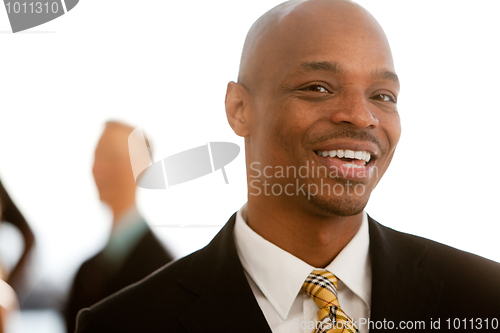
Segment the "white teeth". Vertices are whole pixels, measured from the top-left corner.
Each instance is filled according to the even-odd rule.
[[[369,162],[371,158],[371,154],[365,151],[354,151],[346,149],[347,150],[340,150],[322,151],[318,151],[317,154],[324,157],[334,157],[336,156],[340,158],[350,158],[359,160],[363,160],[367,163]]]

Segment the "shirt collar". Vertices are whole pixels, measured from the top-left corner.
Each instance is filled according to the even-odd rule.
[[[371,300],[371,264],[369,254],[369,231],[367,214],[363,212],[363,220],[359,230],[351,240],[325,269],[332,273],[354,293],[362,299],[368,308],[370,308]]]
[[[123,261],[136,244],[147,231],[148,227],[143,218],[138,211],[136,205],[134,205],[119,217],[112,230],[107,244],[103,251],[104,256],[112,263],[116,266],[120,266]]]
[[[263,238],[249,227],[245,221],[246,203],[237,213],[234,234],[237,250],[242,266],[283,320],[287,320],[288,315],[293,303],[301,289],[304,282],[308,276],[315,268]],[[369,246],[368,225],[366,214],[363,214],[363,222],[358,232],[326,269],[334,274],[350,289],[362,299],[365,303],[370,304],[371,286],[365,275],[367,270],[366,266],[369,261],[368,250]]]

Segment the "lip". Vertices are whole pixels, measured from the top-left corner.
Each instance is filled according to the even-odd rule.
[[[333,158],[329,157],[324,157],[317,155],[314,151],[314,155],[318,165],[322,165],[327,167],[328,171],[329,178],[339,178],[348,180],[359,181],[367,181],[371,178],[373,174],[375,169],[376,161],[372,160],[364,166],[358,167],[346,166],[347,162],[341,160],[336,157]]]
[[[365,151],[371,154],[372,160],[376,160],[380,154],[380,150],[377,145],[371,142],[365,141],[339,140],[335,140],[335,142],[329,143],[324,143],[313,148],[312,150],[315,152],[319,151],[323,151],[340,150],[338,149],[346,150],[346,149],[354,151]]]
[[[375,168],[380,151],[376,145],[370,142],[366,142],[346,141],[340,140],[333,143],[319,145],[313,149],[314,157],[318,164],[319,165],[323,165],[327,167],[329,174],[343,179],[357,181],[366,181],[371,178]],[[370,153],[371,157],[370,161],[365,166],[359,167],[346,166],[347,162],[343,161],[336,157],[322,157],[317,154],[318,151],[322,151],[339,150],[339,149],[357,151],[365,151]]]

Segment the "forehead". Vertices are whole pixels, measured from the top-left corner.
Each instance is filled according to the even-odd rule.
[[[128,153],[128,132],[120,127],[107,127],[104,131],[99,140],[95,151],[97,155],[98,154],[110,154],[112,153],[117,154],[121,154]]]
[[[280,76],[310,70],[311,66],[304,66],[304,64],[323,63],[332,63],[339,68],[338,74],[346,74],[384,72],[394,72],[393,61],[389,45],[381,27],[370,14],[354,5],[348,5],[339,7],[331,6],[319,6],[302,8],[298,7],[281,18],[270,24],[268,32],[262,39],[259,59],[263,64],[262,71],[267,72],[271,76]],[[328,69],[317,66],[316,70]]]

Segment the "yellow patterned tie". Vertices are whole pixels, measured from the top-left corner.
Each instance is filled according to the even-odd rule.
[[[359,332],[352,320],[340,307],[337,297],[337,279],[335,275],[325,270],[314,270],[308,277],[304,283],[302,288],[314,301],[320,309],[318,312],[318,322],[313,333],[333,333],[348,332],[350,333]]]

